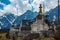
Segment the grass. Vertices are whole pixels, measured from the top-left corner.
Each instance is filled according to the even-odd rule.
[[[1,36],[0,40],[6,40],[7,39],[6,36],[7,33],[0,33],[0,38]]]
[[[53,38],[43,38],[40,40],[56,40]]]

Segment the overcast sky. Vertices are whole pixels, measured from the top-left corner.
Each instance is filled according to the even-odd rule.
[[[50,10],[50,9],[54,9],[58,4],[58,0],[9,0],[7,1],[3,0],[3,2],[0,2],[0,4],[2,4],[4,6],[3,9],[0,9],[0,13],[1,15],[0,16],[7,12],[10,12],[14,14],[19,16],[23,14],[28,10],[32,10],[34,13],[34,11],[39,12],[39,5],[42,4],[44,5],[44,12],[46,12]]]

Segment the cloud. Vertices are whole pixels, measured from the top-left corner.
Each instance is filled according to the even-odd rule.
[[[15,2],[15,0],[8,0],[11,2]]]
[[[44,12],[49,11],[51,9],[55,8],[56,7],[58,2],[56,1],[58,0],[48,0],[50,1],[46,0],[35,0],[30,4],[29,5],[29,0],[9,0],[11,3],[8,5],[4,5],[3,3],[4,7],[4,10],[0,10],[0,14],[2,15],[6,12],[10,12],[14,14],[14,15],[18,15],[19,16],[26,12],[28,10],[36,11],[39,12],[39,5],[42,4],[43,5],[44,3]]]
[[[46,11],[44,12],[51,10],[49,9],[54,9],[58,4],[58,0],[51,0],[47,1],[49,0],[45,0],[44,4],[45,6],[44,10]]]
[[[60,0],[59,0],[59,4],[60,4]]]
[[[50,1],[46,0],[34,0],[32,4],[30,4],[34,7],[34,11],[40,12],[39,11],[39,5],[42,4],[44,9],[44,12],[51,10],[49,9],[54,9],[58,4],[58,0],[48,0]]]
[[[11,4],[11,6],[15,7],[18,13],[18,16],[23,14],[24,13],[28,10],[31,10],[32,8],[30,4],[28,4],[27,0],[26,1],[20,0],[12,0],[14,1],[10,0]],[[15,12],[15,14],[16,14],[16,13]]]
[[[39,8],[40,4],[41,4],[45,1],[43,0],[34,0],[32,4],[30,4],[34,7],[34,11],[35,11],[39,12]]]
[[[17,13],[17,12],[16,8],[10,5],[6,5],[4,8],[4,12],[10,12],[16,15],[15,13]]]
[[[30,4],[35,0],[28,0],[28,3]]]
[[[7,5],[1,2],[0,3],[2,5]]]
[[[15,15],[21,15],[21,13],[20,6],[14,1],[10,0],[11,2],[11,4],[7,5],[5,5],[3,10],[0,10],[0,15],[1,13],[0,17],[1,16],[5,13],[7,12],[12,13]],[[12,2],[13,2],[13,3],[12,4]],[[16,4],[16,5],[15,6],[15,4]],[[18,12],[18,13],[17,14],[17,12]]]

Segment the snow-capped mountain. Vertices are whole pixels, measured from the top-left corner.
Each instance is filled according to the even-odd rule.
[[[6,13],[2,16],[0,16],[0,29],[2,29],[6,28],[6,29],[11,27],[13,25],[19,25],[21,21],[22,20],[26,20],[35,21],[32,19],[37,18],[35,17],[39,14],[36,12],[32,12],[31,10],[27,10],[23,15],[19,16],[17,16],[11,13]],[[56,22],[59,22],[57,21],[58,17],[58,5],[56,8],[52,9],[48,12],[44,13],[47,14],[49,14],[48,20],[51,21],[53,21],[55,15],[56,19]],[[60,10],[60,6],[59,4],[59,8]],[[60,13],[60,12],[59,11],[59,13]]]
[[[54,15],[56,17],[55,22],[56,20],[56,23],[60,24],[60,22],[58,22],[58,16],[60,13],[60,11],[59,12],[59,14],[58,13],[58,9],[59,9],[60,10],[60,5],[59,4],[59,8],[58,7],[58,5],[56,8],[52,9],[48,12],[44,13],[46,14],[44,15],[49,14],[48,20],[52,22],[54,19]],[[59,18],[60,21],[60,15]]]
[[[10,22],[3,16],[1,16],[0,19],[0,29],[8,29],[12,26]]]
[[[35,17],[39,14],[37,12],[33,12],[29,10],[27,10],[23,15],[19,16],[15,16],[14,14],[10,13],[6,13],[2,16],[0,18],[0,28],[2,29],[6,28],[10,28],[12,25],[16,25],[16,26],[20,24],[21,20],[26,20],[35,21],[32,19],[37,18]]]
[[[6,13],[2,16],[0,16],[0,29],[8,29],[12,26],[15,19],[15,16],[13,14],[9,13]]]
[[[14,23],[14,24],[19,25],[22,19],[23,20],[28,20],[33,21],[34,17],[35,19],[38,14],[37,12],[33,12],[29,10],[27,10],[23,15],[19,16],[18,15]]]
[[[9,20],[11,24],[15,21],[16,16],[14,14],[10,13],[5,13],[4,16]]]

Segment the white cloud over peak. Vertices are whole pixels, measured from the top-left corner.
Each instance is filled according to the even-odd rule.
[[[59,4],[60,4],[60,0],[59,0]]]
[[[10,0],[11,2],[11,6],[15,7],[18,13],[17,12],[18,16],[23,14],[24,13],[28,10],[31,10],[32,8],[30,4],[28,4],[27,0],[26,1],[20,0],[12,0],[14,1]],[[16,13],[15,12],[15,14],[16,14]]]
[[[45,7],[45,12],[51,10],[49,9],[54,9],[58,4],[58,0],[48,0],[50,1],[46,0],[44,3]]]
[[[0,15],[1,17],[4,13],[4,11],[2,10],[0,10]]]
[[[20,15],[21,15],[27,11],[28,10],[32,10],[32,6],[34,9],[33,11],[35,11],[39,12],[39,6],[40,4],[44,5],[44,12],[49,11],[51,9],[52,9],[56,7],[58,2],[57,0],[35,0],[30,4],[29,5],[28,0],[10,0],[11,4],[7,5],[4,6],[4,10],[0,10],[0,14],[2,14],[2,15],[6,12],[10,12],[14,14],[19,16]]]
[[[18,12],[17,11],[16,8],[10,5],[8,5],[4,7],[4,11],[6,12],[10,12],[14,14]]]
[[[15,0],[10,0],[10,2],[15,2]]]

